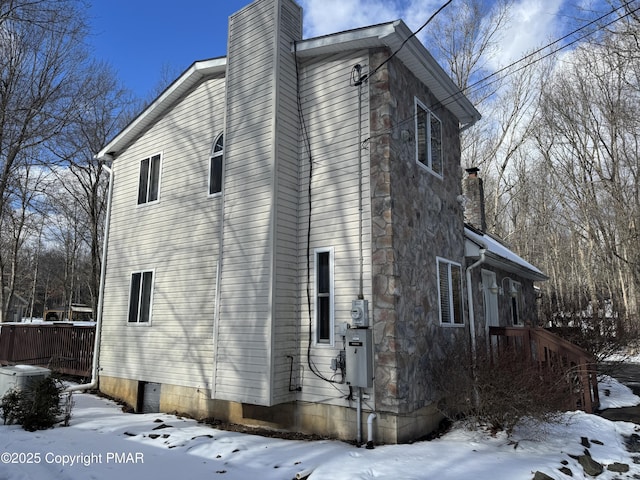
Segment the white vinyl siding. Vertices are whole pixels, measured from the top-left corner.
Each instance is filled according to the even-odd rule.
[[[300,362],[303,366],[303,389],[299,397],[303,401],[330,403],[338,405],[348,405],[341,394],[348,396],[348,386],[341,384],[331,384],[314,375],[308,367],[307,351],[311,337],[311,364],[326,378],[332,378],[335,373],[330,369],[331,359],[336,357],[343,346],[338,327],[350,320],[351,301],[358,296],[360,265],[359,241],[361,237],[364,248],[364,297],[371,298],[371,226],[369,170],[369,151],[362,149],[362,195],[363,219],[362,232],[359,227],[359,175],[358,162],[360,143],[358,136],[358,88],[350,84],[350,75],[354,64],[368,65],[368,51],[338,54],[302,63],[300,71],[302,107],[313,159],[313,175],[311,189],[311,225],[309,251],[307,248],[307,229],[309,218],[308,186],[309,178],[309,157],[302,130],[299,145],[300,167],[300,194],[298,240],[298,252],[301,329],[300,340]],[[315,279],[315,250],[330,246],[334,248],[334,311],[336,327],[329,346],[315,344]],[[368,87],[363,87],[361,124],[363,141],[369,136],[369,120]],[[307,309],[307,279],[311,282],[310,290],[311,312]],[[309,272],[307,268],[307,254],[309,254]]]
[[[286,22],[293,16],[300,20],[301,11],[294,3],[283,2],[281,11],[274,11],[278,3],[252,3],[230,19],[227,79],[228,83],[227,112],[225,126],[223,259],[221,269],[219,318],[217,328],[214,398],[265,405],[293,399],[289,386],[290,362],[287,356],[296,355],[297,315],[296,264],[297,194],[298,163],[297,154],[297,116],[295,84],[295,67],[290,51],[291,42],[302,37],[299,29]],[[282,28],[280,37],[276,33],[280,23]]]
[[[299,312],[299,296],[297,279],[298,269],[297,247],[298,209],[299,196],[298,189],[299,166],[298,147],[298,121],[297,98],[295,80],[295,63],[291,51],[292,39],[302,39],[302,11],[296,4],[282,1],[280,24],[283,33],[279,39],[280,56],[278,61],[280,74],[276,92],[277,123],[276,128],[277,141],[275,147],[276,173],[274,187],[276,192],[274,254],[274,298],[272,358],[272,404],[295,400],[295,393],[291,390],[296,385],[298,368],[291,370],[291,356],[295,364],[301,363],[298,354],[298,344],[300,317]]]
[[[206,197],[208,158],[216,135],[223,130],[224,100],[224,78],[212,78],[198,85],[113,162],[114,180],[111,223],[108,244],[108,259],[105,282],[102,346],[100,359],[101,375],[206,389],[210,389],[213,361],[213,321],[215,302],[216,267],[220,232],[220,199]],[[148,270],[151,266],[154,270],[151,328],[127,328],[131,272]],[[136,208],[131,199],[137,197],[140,159],[162,149],[162,201],[156,209]]]

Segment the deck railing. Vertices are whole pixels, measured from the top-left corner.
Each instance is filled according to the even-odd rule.
[[[0,365],[14,365],[19,364],[40,366],[50,368],[52,371],[76,376],[89,377],[91,372],[93,357],[95,334],[95,325],[78,325],[61,323],[43,324],[0,324]]]
[[[515,349],[544,368],[560,367],[566,371],[572,386],[573,398],[571,400],[573,407],[591,414],[599,407],[599,399],[597,381],[597,370],[595,360],[589,353],[572,343],[542,328],[512,327],[489,327],[491,355],[498,351],[503,351],[507,349]]]

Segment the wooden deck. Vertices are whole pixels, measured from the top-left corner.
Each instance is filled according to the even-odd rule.
[[[52,324],[42,323],[40,324],[0,324],[0,365],[14,365],[19,364],[40,366],[49,368],[55,372],[76,376],[87,377],[91,376],[95,336],[95,325],[76,325],[69,323],[56,323]]]
[[[500,351],[508,348],[517,350],[533,362],[537,362],[542,368],[561,367],[567,372],[567,380],[571,382],[574,398],[570,399],[573,407],[591,414],[599,407],[599,398],[597,382],[597,371],[595,359],[585,350],[542,328],[512,327],[490,327],[490,346],[492,356],[497,348]]]

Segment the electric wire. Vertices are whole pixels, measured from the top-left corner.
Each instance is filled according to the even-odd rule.
[[[359,81],[355,85],[357,86],[368,80],[371,76],[375,74],[381,68],[399,53],[405,45],[410,39],[414,37],[432,21],[442,10],[450,4],[454,0],[449,0],[441,6],[437,11],[433,13],[425,23],[419,28],[405,39],[397,50],[391,54],[388,58],[379,65],[371,72],[361,77]]]
[[[617,11],[630,5],[634,0],[630,0],[582,26],[490,74],[482,78],[461,90],[429,107],[433,110],[444,108],[456,101],[458,96],[464,95],[497,82],[571,46],[580,41],[640,10],[638,7],[591,31],[514,70],[511,69],[520,63],[530,59],[547,49],[599,22]],[[310,370],[318,377],[331,384],[342,383],[325,377],[316,367],[311,357],[311,352],[313,329],[313,319],[311,305],[311,269],[310,260],[312,201],[312,182],[314,165],[322,165],[323,155],[313,155],[312,150],[312,143],[305,121],[302,104],[299,65],[297,54],[297,43],[294,41],[294,51],[297,87],[297,101],[298,113],[301,125],[303,142],[308,154],[309,174],[309,179],[307,191],[308,195],[307,256],[307,302],[309,318],[309,338],[307,352],[307,359]],[[414,37],[432,21],[453,0],[448,0],[418,29],[403,41],[402,45],[371,72],[362,76],[359,81],[349,84],[357,86],[367,81],[380,70],[383,66],[394,58],[410,39]],[[413,115],[397,122],[393,127],[383,130],[356,144],[359,148],[372,139],[389,134],[393,129],[415,120]],[[331,168],[337,170],[345,170],[350,167],[341,167],[331,164]],[[495,76],[500,76],[490,82],[484,83]],[[326,153],[327,158],[333,157],[331,153]]]
[[[584,25],[536,50],[467,86],[463,89],[436,103],[432,108],[437,109],[446,107],[457,100],[457,97],[468,94],[486,87],[500,81],[533,65],[571,46],[625,18],[640,10],[640,6],[600,26],[593,31],[589,31],[575,39],[517,68],[512,70],[512,68],[520,63],[530,59],[554,45],[568,38],[597,23],[621,9],[630,5],[635,0],[631,0],[620,6],[613,9]],[[505,72],[507,73],[490,82],[486,81],[490,79]]]
[[[508,69],[527,59],[566,38],[590,26],[631,3],[632,2],[628,2],[621,7],[614,8],[614,9],[557,40],[555,40],[537,50],[533,53],[527,55],[505,67],[473,83],[464,90],[468,93],[476,87],[480,89],[504,79],[566,48],[627,17],[640,10],[640,7],[631,10],[623,15],[612,20],[601,26],[596,30],[588,32],[576,39],[555,49],[541,57],[514,70],[506,71]],[[321,166],[326,166],[337,171],[346,171],[354,167],[347,165],[341,166],[322,162],[326,159],[333,159],[336,155],[330,152],[314,154],[314,164],[316,167]],[[395,128],[399,128],[415,121],[414,115],[399,120],[390,128],[381,130],[361,143],[387,135]],[[456,101],[457,97],[465,94],[461,91],[427,107],[433,111],[445,108]],[[498,74],[505,72],[500,78],[493,80],[485,85],[478,86],[487,80],[492,78]],[[345,148],[356,148],[356,143],[345,145]]]
[[[314,162],[311,148],[311,144],[308,129],[307,129],[302,106],[299,65],[297,53],[297,42],[294,42],[294,57],[296,77],[297,103],[299,119],[301,125],[303,141],[308,153],[309,172],[309,176],[307,192],[308,196],[308,209],[307,218],[308,218],[306,247],[307,283],[306,289],[309,320],[309,333],[307,349],[307,361],[310,371],[319,378],[331,384],[338,383],[344,383],[326,377],[318,370],[313,361],[311,355],[311,350],[313,338],[313,316],[311,306],[311,266],[310,262],[311,244],[312,195],[313,165]]]

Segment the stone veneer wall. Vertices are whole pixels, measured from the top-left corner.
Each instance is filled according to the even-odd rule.
[[[448,110],[441,108],[428,90],[398,61],[392,58],[370,80],[370,88],[372,232],[373,317],[374,321],[376,410],[403,413],[412,413],[438,399],[431,383],[431,364],[442,361],[447,345],[469,341],[468,327],[440,326],[436,256],[464,264],[464,246],[462,208],[457,199],[461,192],[460,148],[458,122]],[[415,161],[415,96],[442,120],[443,132],[444,178],[440,179],[420,167]],[[390,51],[382,49],[371,53],[369,66],[372,70],[388,57]]]

